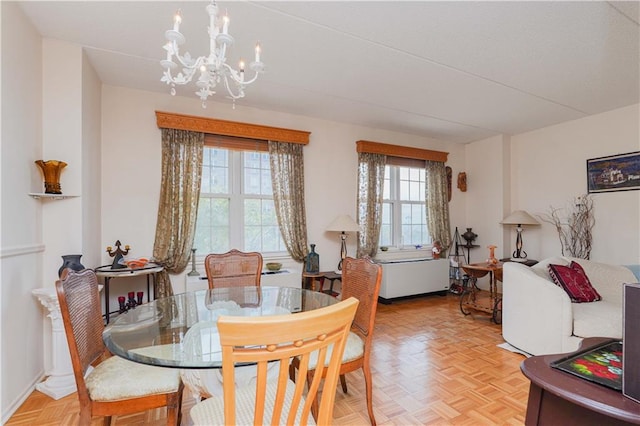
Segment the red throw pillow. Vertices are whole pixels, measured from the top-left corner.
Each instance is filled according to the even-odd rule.
[[[586,274],[581,266],[573,260],[569,266],[550,264],[548,265],[549,273],[555,284],[563,288],[570,298],[572,302],[578,303],[600,301],[601,297],[596,290],[591,284]]]

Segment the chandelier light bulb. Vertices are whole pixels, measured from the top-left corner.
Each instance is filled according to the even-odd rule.
[[[207,98],[216,93],[215,89],[218,84],[222,84],[226,90],[228,97],[234,101],[245,96],[244,90],[246,86],[255,82],[260,74],[264,72],[264,65],[261,61],[261,46],[259,42],[255,45],[255,60],[250,63],[249,68],[253,74],[245,79],[246,64],[242,59],[237,70],[227,63],[227,50],[233,46],[234,39],[229,33],[229,26],[230,20],[227,13],[220,18],[218,14],[218,8],[214,0],[205,8],[209,18],[208,34],[209,38],[209,54],[196,57],[191,56],[188,52],[180,53],[180,46],[186,42],[184,35],[179,31],[182,20],[182,13],[179,9],[174,16],[173,28],[166,31],[165,36],[167,42],[163,47],[166,51],[166,58],[160,61],[161,65],[164,70],[161,81],[169,85],[171,94],[175,96],[175,85],[187,85],[193,81],[198,89],[195,93],[200,99],[204,108]]]
[[[228,33],[228,29],[230,20],[228,16],[228,15],[225,14],[223,18],[223,34],[227,35]]]
[[[179,8],[176,12],[176,13],[174,16],[174,25],[173,30],[175,31],[179,31],[179,27],[182,20],[181,14],[181,10]]]

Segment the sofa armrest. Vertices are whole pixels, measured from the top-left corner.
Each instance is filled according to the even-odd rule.
[[[506,341],[517,348],[534,355],[554,353],[562,353],[566,347],[566,341],[572,335],[573,327],[573,318],[571,302],[564,290],[549,280],[541,277],[525,265],[514,262],[509,262],[504,265],[502,328],[504,337]]]

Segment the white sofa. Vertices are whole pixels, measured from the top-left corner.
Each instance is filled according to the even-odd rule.
[[[546,259],[531,267],[515,262],[505,263],[503,270],[503,312],[502,333],[506,342],[519,349],[533,355],[571,352],[577,350],[582,339],[596,336],[622,338],[622,294],[623,284],[638,282],[632,271],[625,267],[566,257],[555,257]],[[603,300],[589,303],[572,303],[564,290],[553,282],[548,272],[548,264],[567,265],[573,260],[581,265],[594,288],[598,291]]]

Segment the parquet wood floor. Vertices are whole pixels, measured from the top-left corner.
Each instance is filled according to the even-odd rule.
[[[488,315],[480,312],[465,317],[460,313],[457,296],[450,294],[446,296],[431,296],[399,301],[389,305],[379,305],[372,355],[372,364],[374,411],[379,425],[523,425],[530,382],[521,374],[519,367],[524,357],[497,347],[502,342],[501,327],[491,322]],[[78,420],[78,405],[76,393],[56,401],[35,390],[5,425],[76,425]],[[367,425],[368,421],[364,391],[364,379],[360,371],[347,375],[348,393],[337,392],[334,416],[334,425]],[[163,409],[113,419],[112,425],[164,425],[165,413]],[[193,398],[185,391],[182,425],[190,425],[189,410],[194,404]],[[91,425],[102,425],[102,419],[95,416]]]

